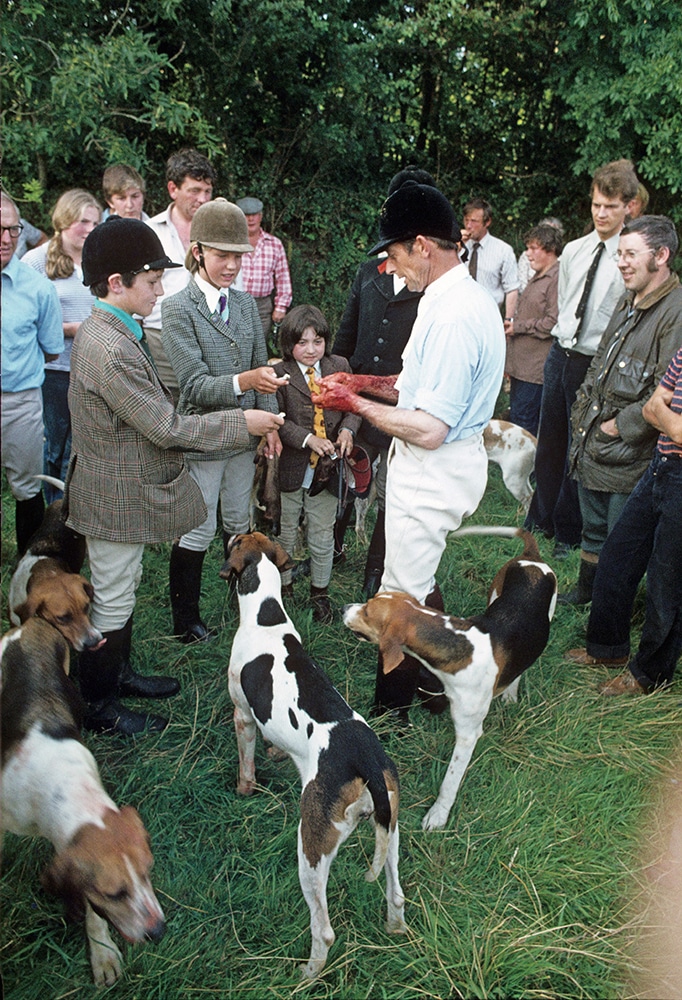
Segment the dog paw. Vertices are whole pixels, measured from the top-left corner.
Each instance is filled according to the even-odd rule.
[[[392,920],[387,920],[385,924],[385,929],[387,933],[395,935],[402,934],[407,934],[409,929],[408,926],[402,918],[395,918]]]
[[[312,959],[306,963],[299,966],[299,968],[302,974],[302,979],[307,982],[315,980],[321,972],[324,966],[324,961],[312,960]]]
[[[423,830],[427,831],[444,828],[447,822],[450,811],[436,804],[428,811],[421,824]]]
[[[113,985],[120,977],[122,973],[122,957],[118,948],[111,941],[110,945],[99,945],[91,942],[91,949],[90,958],[94,981],[97,987]]]
[[[267,756],[270,760],[275,761],[282,761],[288,759],[288,754],[283,750],[271,744],[267,749]]]
[[[236,791],[238,795],[248,796],[252,795],[254,791],[255,785],[255,781],[243,781],[243,780],[238,783]]]

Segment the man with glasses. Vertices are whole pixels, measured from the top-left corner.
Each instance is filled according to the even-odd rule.
[[[45,362],[55,360],[64,349],[61,307],[54,284],[16,257],[17,243],[22,230],[19,213],[12,199],[3,192],[1,196],[1,231],[0,248],[2,291],[2,342],[1,363],[2,385],[2,463],[15,503],[15,518],[18,556],[23,555],[30,539],[42,521],[44,506],[41,482],[37,477],[43,470],[43,406],[41,388],[45,375]]]
[[[678,237],[672,222],[668,217],[647,215],[631,221],[622,230],[614,257],[626,289],[611,318],[572,409],[571,475],[577,480],[582,523],[580,571],[577,586],[571,593],[559,598],[559,602],[580,605],[590,602],[600,551],[629,496],[652,459],[658,430],[645,420],[642,410],[666,371],[673,355],[682,345],[682,286],[670,267],[678,248]]]

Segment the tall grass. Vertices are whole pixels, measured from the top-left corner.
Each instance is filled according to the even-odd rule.
[[[218,637],[209,644],[187,649],[171,639],[167,589],[168,545],[149,547],[136,610],[133,645],[137,669],[177,675],[182,694],[157,708],[171,712],[167,731],[128,741],[106,736],[86,737],[114,800],[137,806],[151,835],[155,857],[154,884],[167,917],[168,931],[160,945],[124,946],[125,972],[111,992],[119,1000],[202,1000],[206,996],[253,1000],[303,995],[309,998],[610,998],[626,995],[630,945],[635,928],[630,901],[640,878],[644,822],[659,781],[664,780],[682,719],[679,678],[671,690],[635,699],[602,699],[595,689],[607,670],[571,668],[562,661],[564,650],[583,641],[586,610],[559,607],[546,652],[524,677],[517,706],[494,702],[445,831],[423,833],[419,824],[440,786],[454,743],[451,720],[413,707],[411,729],[398,731],[385,717],[373,724],[400,771],[402,786],[400,873],[407,900],[408,937],[395,939],[384,932],[383,879],[371,885],[362,878],[373,849],[370,827],[363,823],[338,854],[329,882],[330,915],[337,937],[321,980],[302,985],[298,966],[309,954],[308,911],[298,885],[296,861],[299,785],[292,763],[268,758],[261,742],[257,748],[258,790],[250,799],[236,796],[237,754],[225,674],[238,611],[219,577],[221,546],[216,540],[205,562],[203,608]],[[42,892],[38,874],[52,853],[48,843],[5,836],[2,884],[2,959],[7,1000],[46,1000],[95,996],[82,931],[66,923],[60,903]],[[367,714],[373,689],[375,648],[359,643],[338,621],[324,628],[311,622],[306,579],[296,582],[296,600],[290,609],[306,644],[353,706]],[[516,540],[452,538],[439,574],[447,610],[461,616],[483,609],[493,572],[520,547]],[[335,570],[331,592],[337,606],[359,597],[365,551],[349,531],[348,559]],[[521,516],[492,466],[489,489],[474,520],[479,523],[521,523]],[[3,587],[5,596],[14,558],[12,504],[4,496]],[[577,575],[577,553],[555,567],[564,589]],[[633,639],[641,626],[641,604],[635,615]],[[540,544],[551,563],[550,542]]]

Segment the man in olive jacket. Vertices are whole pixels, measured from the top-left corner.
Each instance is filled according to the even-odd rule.
[[[682,286],[670,266],[678,247],[678,238],[671,220],[664,216],[643,216],[627,224],[621,232],[616,259],[627,290],[615,310],[573,405],[571,416],[572,425],[571,474],[578,482],[581,515],[583,520],[580,571],[577,589],[559,599],[562,603],[581,604],[590,602],[599,553],[630,493],[650,463],[656,441],[656,431],[642,416],[642,409],[663,376],[673,355],[682,344]]]
[[[219,411],[204,415],[177,415],[169,390],[163,385],[142,343],[142,327],[132,316],[147,316],[162,293],[162,269],[179,266],[168,259],[156,234],[141,221],[113,217],[90,233],[83,249],[84,281],[96,296],[91,316],[81,325],[73,344],[69,398],[73,432],[71,459],[65,492],[69,526],[86,537],[94,596],[90,618],[107,640],[99,649],[81,652],[79,663],[80,686],[87,705],[85,728],[130,735],[146,728],[163,729],[167,720],[128,710],[118,700],[118,696],[167,697],[180,689],[174,678],[145,677],[135,673],[129,662],[135,593],[141,577],[144,544],[170,540],[200,523],[207,514],[201,493],[184,466],[183,450],[209,451],[249,444],[249,434],[269,433],[283,421],[277,415],[253,410]]]

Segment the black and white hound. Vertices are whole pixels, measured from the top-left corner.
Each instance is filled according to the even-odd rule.
[[[119,808],[103,789],[94,757],[79,739],[83,703],[69,676],[69,649],[62,635],[41,618],[32,618],[2,638],[0,653],[2,709],[1,728],[2,777],[0,795],[3,829],[19,835],[42,836],[51,841],[57,853],[42,876],[43,887],[64,898],[70,917],[85,920],[93,974],[96,985],[111,985],[121,974],[121,953],[109,934],[107,921],[129,942],[159,941],[165,932],[165,919],[148,878],[153,861],[147,833],[137,812],[131,807]]]
[[[234,721],[239,751],[239,794],[249,795],[255,788],[255,730],[294,760],[302,782],[298,836],[299,879],[310,913],[312,945],[309,961],[302,968],[305,978],[314,979],[321,971],[335,937],[329,918],[326,890],[330,867],[340,847],[363,818],[371,819],[376,833],[374,858],[365,878],[373,882],[384,867],[388,910],[386,928],[389,933],[405,933],[403,892],[398,877],[399,832],[398,828],[399,784],[396,768],[363,718],[353,711],[301,644],[300,637],[282,605],[280,571],[292,563],[282,547],[259,532],[234,537],[220,576],[235,577],[241,620],[233,641],[229,666],[229,690],[234,706]]]
[[[493,697],[501,692],[504,700],[516,702],[520,676],[541,655],[548,641],[550,624],[556,606],[557,584],[555,573],[541,560],[534,536],[523,529],[472,526],[458,529],[453,535],[477,534],[521,537],[524,541],[524,553],[504,564],[493,579],[485,612],[467,619],[455,618],[424,606],[405,593],[381,592],[364,605],[349,605],[344,610],[344,624],[361,638],[377,644],[383,656],[383,670],[387,673],[399,666],[407,652],[411,654],[440,680],[448,700],[455,731],[455,747],[437,798],[421,824],[425,831],[445,827],[459,787],[478,740]]]

